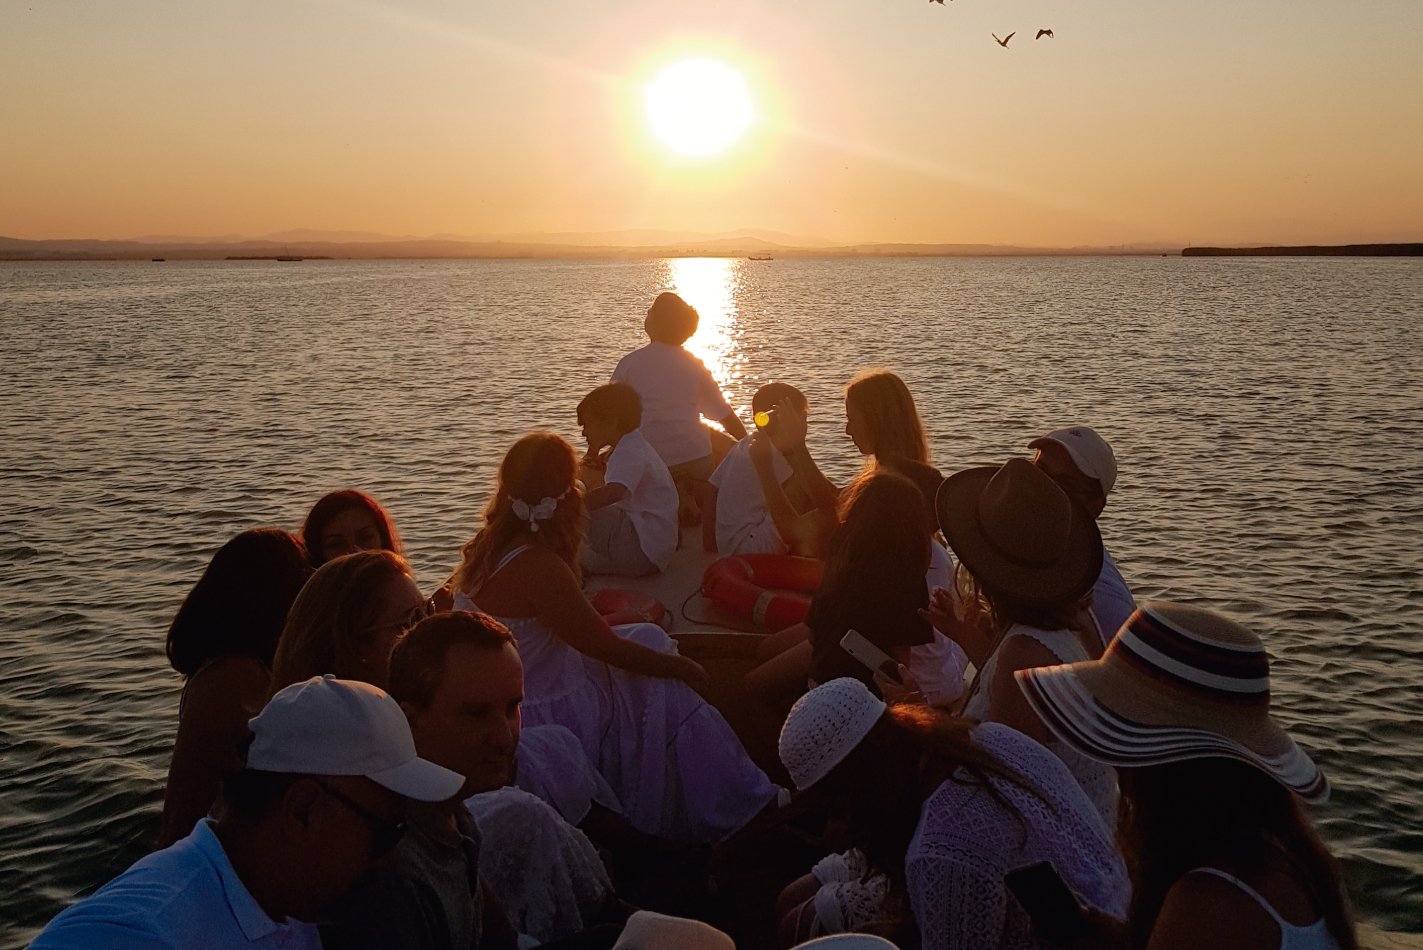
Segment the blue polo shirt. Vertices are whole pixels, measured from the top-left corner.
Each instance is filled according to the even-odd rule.
[[[62,947],[89,950],[138,950],[142,948],[170,948],[174,950],[246,950],[321,950],[315,926],[294,921],[274,922],[262,909],[237,876],[212,828],[211,819],[198,822],[190,835],[166,849],[146,856],[90,896],[55,917],[31,946],[31,950],[57,950]]]

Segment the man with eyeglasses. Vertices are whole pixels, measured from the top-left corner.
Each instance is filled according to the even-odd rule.
[[[217,819],[203,819],[188,837],[143,859],[88,898],[56,916],[31,946],[40,950],[60,948],[236,950],[243,947],[306,950],[322,946],[313,921],[325,919],[330,907],[357,884],[404,837],[406,801],[447,801],[462,789],[464,776],[418,757],[405,715],[393,699],[377,687],[327,676],[296,683],[278,692],[249,724],[252,734],[244,768],[226,778]]]
[[[1034,464],[1047,475],[1075,502],[1095,520],[1099,519],[1116,480],[1117,468],[1114,454],[1109,444],[1090,427],[1074,426],[1053,431],[1029,443],[1029,447],[1035,449]],[[1134,598],[1110,554],[1104,548],[1101,572],[1093,588],[1091,611],[1105,649],[1136,607]]]

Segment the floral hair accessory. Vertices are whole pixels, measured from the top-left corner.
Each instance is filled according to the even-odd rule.
[[[512,501],[511,508],[515,516],[522,520],[527,521],[531,532],[537,533],[539,529],[538,522],[552,519],[559,502],[567,495],[566,491],[556,497],[544,497],[536,504],[531,506],[528,502],[517,498]]]

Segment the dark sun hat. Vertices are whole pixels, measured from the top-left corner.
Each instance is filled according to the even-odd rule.
[[[1025,459],[1012,459],[1001,467],[982,467],[961,471],[947,478],[936,495],[937,520],[947,542],[974,578],[992,589],[1034,606],[1050,606],[1074,601],[1093,587],[1101,570],[1104,548],[1094,519],[1071,500],[1047,474]]]
[[[1034,711],[1057,737],[1083,754],[1116,767],[1144,767],[1207,757],[1227,757],[1252,765],[1311,803],[1327,799],[1328,782],[1312,760],[1270,716],[1269,658],[1258,636],[1243,626],[1204,608],[1160,602],[1143,604],[1127,621],[1100,660],[1018,671],[1014,675]]]

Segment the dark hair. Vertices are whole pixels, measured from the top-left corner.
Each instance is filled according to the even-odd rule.
[[[186,596],[169,626],[166,645],[167,658],[175,671],[191,677],[205,662],[221,656],[250,656],[270,667],[289,608],[312,571],[301,540],[278,527],[246,530],[228,541],[215,553],[198,582]]]
[[[357,679],[349,663],[370,647],[373,638],[369,626],[386,583],[403,576],[414,579],[412,570],[401,556],[384,550],[355,552],[329,561],[314,573],[292,605],[272,665],[271,693],[314,676],[329,674]]]
[[[493,567],[496,559],[518,539],[544,547],[559,556],[577,576],[579,572],[578,553],[582,543],[586,514],[577,482],[578,458],[569,443],[555,433],[533,432],[519,439],[509,450],[500,465],[495,492],[484,509],[482,529],[461,549],[461,560],[448,583],[451,591],[473,592]],[[553,518],[537,523],[538,531],[532,531],[529,522],[512,512],[513,501],[520,500],[533,507],[544,498],[558,499]]]
[[[976,623],[990,639],[1001,638],[1011,626],[1019,624],[1043,631],[1067,630],[1073,633],[1089,657],[1097,658],[1102,652],[1101,640],[1096,631],[1085,627],[1092,596],[1092,590],[1071,601],[1045,605],[1031,603],[998,590],[976,578],[960,560],[955,566],[954,583],[960,602],[966,606],[966,622]]]
[[[1023,816],[989,779],[1003,780],[1042,797],[1030,779],[1016,772],[974,742],[973,722],[920,705],[898,705],[888,708],[862,741],[815,786],[824,789],[833,804],[843,809],[855,846],[865,852],[871,866],[887,875],[895,892],[906,895],[905,856],[918,824],[924,801],[936,788],[926,788],[926,779],[948,780],[981,788],[1022,823]]]
[[[663,292],[657,296],[648,310],[646,326],[649,337],[655,341],[680,346],[696,332],[699,324],[698,311],[674,292]]]
[[[391,656],[388,693],[399,702],[409,703],[418,708],[428,707],[438,690],[446,658],[453,647],[464,646],[487,650],[500,650],[515,643],[509,629],[492,617],[481,612],[454,611],[429,617],[417,624],[396,644]]]
[[[903,476],[886,469],[866,472],[847,489],[841,504],[841,524],[833,533],[827,547],[823,580],[814,595],[806,624],[819,635],[812,638],[813,656],[812,674],[819,682],[842,674],[869,682],[871,673],[847,657],[838,646],[839,637],[853,627],[874,641],[874,631],[885,627],[922,633],[921,643],[929,641],[930,628],[917,611],[929,606],[925,576],[930,564],[927,510],[920,490]]]
[[[309,512],[300,531],[313,567],[319,567],[329,559],[322,549],[323,536],[326,529],[335,518],[347,511],[358,508],[372,515],[380,535],[381,549],[403,555],[403,549],[395,524],[383,507],[370,495],[355,489],[342,489],[325,494]]]
[[[753,395],[751,405],[753,413],[769,411],[782,402],[790,401],[803,411],[807,408],[808,402],[805,394],[795,387],[788,384],[774,382],[761,386]]]
[[[1236,759],[1209,757],[1150,767],[1119,769],[1118,843],[1126,861],[1133,889],[1128,920],[1131,946],[1144,948],[1170,889],[1184,875],[1197,867],[1260,868],[1268,866],[1272,855],[1287,862],[1291,876],[1304,886],[1322,910],[1329,930],[1343,950],[1354,950],[1358,945],[1338,865],[1318,838],[1296,795],[1257,768]]]
[[[577,420],[581,426],[590,418],[610,420],[620,432],[627,433],[641,426],[642,402],[637,390],[627,383],[615,382],[597,387],[589,392],[577,406]]]
[[[890,371],[865,371],[856,376],[846,388],[845,398],[847,405],[854,405],[865,417],[873,433],[873,453],[877,463],[883,464],[893,459],[904,459],[924,463],[930,460],[927,438],[912,395],[901,378]]]

